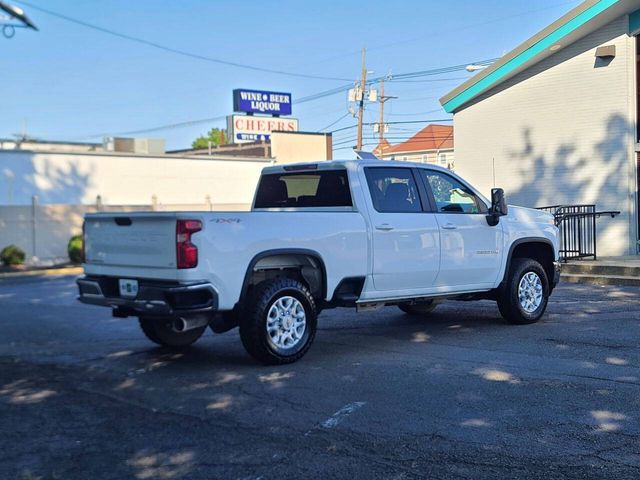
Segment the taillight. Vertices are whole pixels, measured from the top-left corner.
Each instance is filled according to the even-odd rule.
[[[186,269],[196,267],[198,262],[198,251],[196,246],[191,243],[191,235],[201,230],[202,228],[202,223],[198,220],[177,220],[176,229],[176,244],[177,266],[178,269]]]
[[[81,256],[81,263],[86,263],[85,245],[86,241],[86,221],[83,221],[82,228],[82,235]]]

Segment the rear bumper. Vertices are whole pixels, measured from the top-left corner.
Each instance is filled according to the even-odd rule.
[[[210,283],[186,284],[170,284],[143,280],[139,280],[138,292],[135,298],[120,297],[117,287],[118,278],[112,277],[85,276],[76,280],[79,290],[78,300],[86,304],[111,307],[118,312],[118,316],[137,315],[160,316],[176,316],[215,311],[218,309],[218,296],[216,291]]]

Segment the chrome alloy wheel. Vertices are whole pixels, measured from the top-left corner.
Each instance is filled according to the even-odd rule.
[[[520,281],[518,289],[518,296],[520,304],[526,313],[532,313],[536,311],[541,304],[543,299],[543,289],[542,282],[539,276],[534,272],[528,271],[530,272],[525,273]]]
[[[270,342],[278,349],[289,349],[295,347],[301,340],[305,334],[306,324],[306,314],[303,306],[300,301],[291,296],[284,296],[275,301],[269,310],[267,317],[266,327]]]

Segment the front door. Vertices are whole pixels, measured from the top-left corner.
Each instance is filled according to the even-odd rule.
[[[369,207],[372,225],[373,255],[373,279],[375,290],[393,295],[406,295],[417,294],[433,285],[439,270],[440,252],[439,228],[434,214],[422,205],[427,200],[421,197],[413,170],[409,168],[365,167],[365,173],[370,192],[371,200]]]
[[[425,185],[433,196],[436,210],[436,219],[440,230],[441,252],[441,263],[435,286],[463,287],[472,285],[477,286],[482,285],[492,287],[495,283],[502,265],[504,239],[502,224],[490,227],[486,220],[487,206],[481,198],[459,180],[453,176],[441,171],[420,169]]]

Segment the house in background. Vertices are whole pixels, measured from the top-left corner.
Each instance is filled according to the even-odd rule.
[[[433,163],[444,167],[453,168],[454,162],[453,127],[448,125],[443,125],[431,124],[418,132],[406,141],[392,146],[385,138],[372,152],[381,159],[390,159],[426,163]]]
[[[602,218],[598,221],[597,242],[599,255],[616,255],[636,254],[639,237],[638,218],[638,153],[640,149],[638,128],[640,55],[640,0],[587,0],[442,98],[441,102],[445,110],[454,114],[456,171],[487,195],[493,186],[504,187],[509,203],[533,207],[558,205],[595,204],[598,210],[622,211],[616,219]]]

